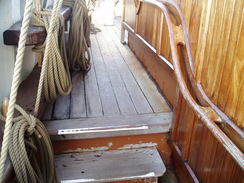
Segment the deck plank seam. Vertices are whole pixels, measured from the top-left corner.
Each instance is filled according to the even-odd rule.
[[[100,49],[103,60],[104,63],[107,70],[108,70],[107,64],[104,60],[104,54],[102,54],[101,47],[101,43],[100,45],[97,37],[98,36],[94,36],[96,37],[97,44],[98,42],[99,49]],[[137,112],[133,102],[131,99],[129,94],[127,90],[127,92],[127,93],[130,99],[130,101],[133,105],[135,112]],[[122,82],[123,80],[121,77],[119,72],[117,71],[118,74],[121,80]],[[118,96],[116,95],[116,91],[115,94],[117,101],[118,101],[118,97],[117,99]],[[118,105],[121,111],[121,105],[120,107],[119,101],[118,104]],[[111,80],[111,75],[109,72],[109,77]],[[108,55],[111,57],[111,54]],[[128,90],[126,88],[124,89]],[[124,87],[124,82],[123,85]],[[113,83],[112,84],[113,86]],[[114,86],[113,87],[114,89]]]
[[[119,60],[124,63],[125,66],[128,70],[132,76],[135,82],[143,96],[150,108],[153,113],[154,111],[150,103],[142,90],[135,77],[134,78],[134,74],[131,71],[131,70],[128,65],[125,61],[124,58],[113,41],[114,40],[109,41],[112,43],[115,48],[117,53],[118,53],[121,59]],[[119,70],[119,73],[122,79],[124,84],[131,99],[138,114],[147,114],[145,113],[140,113],[137,108],[134,101],[130,91],[128,88],[128,87],[123,77],[121,71],[120,73],[120,69],[117,70]],[[109,29],[105,26],[104,26],[107,31],[109,31]],[[117,64],[116,65],[118,69],[118,64],[119,64],[118,61],[116,61]],[[114,59],[115,55],[113,54],[111,54]],[[111,50],[110,48],[110,52],[112,52]]]
[[[125,63],[132,75],[134,79],[141,91],[144,97],[148,103],[153,112],[155,113],[155,112],[151,104],[145,94],[138,82],[136,78],[128,64],[127,64],[123,55],[120,50],[116,44],[114,39],[112,37],[112,40],[116,49],[117,49],[120,54],[122,58],[124,63]]]

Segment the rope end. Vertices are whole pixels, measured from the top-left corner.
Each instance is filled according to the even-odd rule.
[[[7,117],[8,107],[9,103],[9,99],[5,97],[3,100],[2,109],[2,113],[4,117]]]

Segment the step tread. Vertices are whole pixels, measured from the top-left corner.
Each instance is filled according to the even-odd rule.
[[[122,150],[109,151],[86,153],[80,153],[64,154],[55,156],[56,166],[58,177],[61,183],[73,183],[90,182],[94,183],[101,182],[110,182],[119,181],[140,179],[158,177],[162,176],[166,170],[165,166],[156,148],[140,148],[142,149]]]
[[[58,120],[48,121],[44,122],[45,125],[51,136],[57,136],[52,138],[54,140],[77,139],[107,137],[120,136],[135,135],[142,134],[163,133],[168,132],[171,126],[172,118],[172,113],[171,112],[167,113],[159,113],[138,115],[120,116],[101,117],[91,118],[72,119],[66,120]]]

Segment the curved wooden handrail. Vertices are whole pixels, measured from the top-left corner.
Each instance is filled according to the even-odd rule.
[[[173,64],[175,73],[179,88],[184,98],[196,114],[203,122],[205,125],[230,154],[244,171],[244,158],[243,153],[232,141],[220,128],[215,122],[219,122],[228,124],[232,128],[243,138],[244,136],[242,131],[216,106],[213,103],[208,97],[204,91],[200,83],[195,80],[194,72],[195,68],[194,67],[189,39],[185,21],[184,16],[179,7],[178,4],[171,0],[140,0],[137,7],[137,15],[140,11],[141,3],[148,3],[156,6],[161,9],[167,22]],[[184,59],[186,67],[186,72],[192,88],[194,92],[190,92],[185,80],[181,66],[179,54],[179,50],[186,55],[187,59]],[[172,19],[173,16],[174,22]]]

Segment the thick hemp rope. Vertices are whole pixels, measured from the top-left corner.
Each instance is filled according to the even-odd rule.
[[[74,70],[82,70],[86,72],[90,70],[91,65],[90,60],[90,54],[89,50],[90,42],[90,30],[91,24],[89,15],[86,3],[86,0],[65,0],[64,3],[65,6],[69,6],[73,8],[72,13],[72,15],[70,27],[70,31],[68,43],[68,57],[70,65],[70,68]]]
[[[50,137],[49,139],[48,133],[42,123],[32,115],[26,113],[19,105],[15,105],[15,109],[20,114],[12,120],[13,125],[11,129],[10,135],[9,148],[9,153],[10,157],[18,182],[23,183],[56,183],[56,178],[54,162],[54,157]],[[0,114],[0,120],[4,121],[6,120],[4,116]]]
[[[8,150],[15,171],[18,182],[48,182],[52,183],[56,182],[56,179],[54,163],[52,147],[48,134],[41,122],[33,116],[25,113],[23,109],[15,104],[16,102],[17,91],[20,83],[20,74],[22,66],[25,48],[25,45],[32,12],[33,0],[27,0],[25,7],[18,47],[11,90],[10,97],[6,119],[1,117],[2,120],[6,121],[2,146],[0,161],[0,183],[3,179],[5,161],[6,161]],[[44,56],[44,65],[47,64],[47,55],[48,55],[52,40],[51,38],[55,25],[56,18],[58,14],[63,1],[61,0],[56,0],[54,3],[54,7],[51,16],[50,25],[48,30],[46,50]],[[37,115],[40,102],[40,97],[42,89],[44,78],[45,69],[42,68],[38,91],[37,99],[35,109],[35,113]],[[19,111],[20,115],[14,118],[14,112],[15,108]],[[32,158],[38,155],[38,159]],[[38,153],[33,153],[38,149]],[[39,157],[40,154],[42,158]]]
[[[51,101],[57,98],[58,94],[64,95],[68,95],[71,90],[71,78],[69,68],[69,64],[67,58],[65,45],[64,30],[64,19],[62,15],[57,10],[55,21],[52,27],[52,32],[51,30],[49,40],[50,47],[49,45],[48,52],[46,48],[45,50],[47,44],[48,38],[43,45],[36,46],[32,51],[39,52],[45,52],[44,56],[43,67],[43,85],[44,95],[47,101]],[[49,30],[49,26],[51,26],[51,11],[47,9],[44,9],[40,11],[34,9],[32,24],[36,26],[44,26],[47,31]],[[44,65],[44,63],[47,64],[48,65]]]
[[[31,17],[33,2],[33,0],[26,0],[25,8],[22,25],[20,35],[16,58],[15,66],[14,68],[14,72],[11,89],[10,95],[10,99],[8,109],[6,121],[3,138],[0,160],[0,182],[2,182],[3,178],[4,168],[8,152],[9,141],[11,132],[12,123],[14,112],[15,105],[16,101],[17,92],[20,82],[21,71],[23,60],[25,50],[25,46],[28,30]]]

